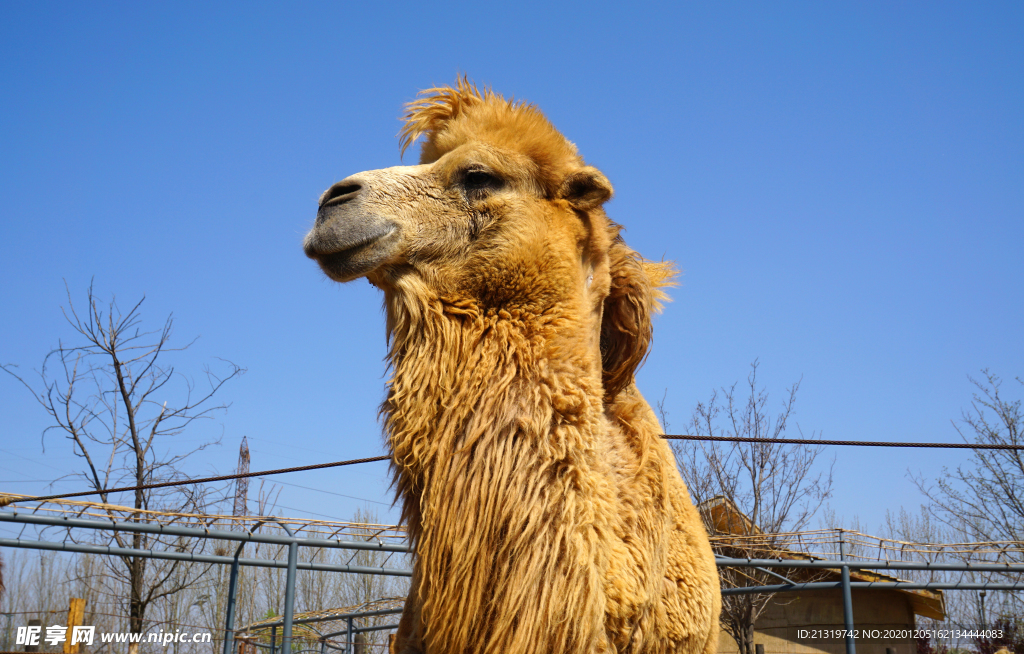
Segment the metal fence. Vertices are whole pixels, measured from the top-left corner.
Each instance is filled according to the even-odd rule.
[[[306,570],[373,575],[411,576],[411,569],[325,564],[299,560],[298,548],[329,548],[409,553],[409,546],[404,543],[307,537],[296,533],[288,524],[275,517],[258,518],[246,531],[188,527],[171,524],[154,524],[124,520],[60,517],[15,510],[1,510],[0,523],[35,525],[40,527],[148,533],[184,538],[213,539],[239,543],[233,555],[201,554],[168,550],[136,549],[63,541],[32,540],[21,538],[0,538],[0,547],[22,548],[92,554],[176,560],[230,566],[231,570],[224,622],[224,654],[233,654],[236,640],[235,611],[240,566],[286,568],[284,612],[280,619],[258,624],[260,629],[270,629],[272,636],[270,646],[248,640],[249,644],[268,649],[272,653],[293,651],[293,625],[341,620],[347,625],[344,630],[320,634],[320,652],[331,649],[351,654],[357,633],[396,626],[357,627],[352,621],[370,616],[401,613],[401,608],[393,608],[300,618],[297,623],[294,616],[295,583],[298,570]],[[1024,583],[976,582],[947,583],[943,582],[922,583],[899,581],[851,581],[850,570],[906,570],[1023,573],[1024,565],[993,562],[940,563],[925,561],[851,559],[847,557],[845,545],[840,539],[839,559],[743,558],[717,557],[718,567],[745,567],[769,571],[773,568],[839,570],[841,581],[795,582],[772,571],[782,584],[723,589],[723,595],[751,593],[782,593],[806,590],[841,589],[847,654],[855,654],[852,589],[935,590],[1024,590]],[[287,547],[287,560],[242,557],[246,543],[263,543]],[[256,529],[264,525],[280,528],[286,533],[256,533]],[[340,648],[331,638],[346,635]],[[277,639],[278,627],[281,631],[280,643]]]

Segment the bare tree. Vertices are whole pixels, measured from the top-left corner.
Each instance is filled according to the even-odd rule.
[[[934,519],[928,507],[923,505],[916,514],[902,507],[896,513],[887,509],[880,533],[882,537],[913,544],[942,544],[959,540],[956,534],[946,525]],[[976,602],[978,597],[974,591],[946,592],[943,600],[946,616],[944,622],[918,617],[918,626],[957,626],[968,629],[979,624]],[[975,573],[928,570],[906,570],[899,573],[900,578],[920,583],[942,582],[946,583],[969,582],[979,582],[984,580],[975,577]],[[958,563],[969,561],[960,553],[948,554],[943,547],[911,547],[913,559],[937,563]]]
[[[43,439],[50,430],[61,431],[82,463],[82,470],[66,476],[81,479],[98,492],[102,503],[111,503],[107,489],[123,485],[134,486],[189,479],[179,467],[188,457],[220,441],[210,441],[191,448],[176,447],[175,437],[197,422],[227,408],[226,404],[214,404],[213,398],[226,382],[245,372],[241,367],[223,360],[224,370],[218,374],[208,367],[204,370],[208,388],[199,391],[193,381],[165,363],[168,355],[187,349],[192,343],[176,348],[169,347],[173,322],[169,315],[161,330],[142,331],[141,300],[124,313],[113,298],[109,303],[101,303],[90,284],[84,313],[77,311],[68,290],[68,307],[63,312],[74,333],[74,344],[59,343],[44,359],[38,388],[15,373],[11,365],[0,366],[27,387],[54,422],[43,432]],[[194,583],[204,572],[194,565],[190,574],[180,575],[179,563],[127,556],[108,560],[109,573],[127,589],[127,600],[122,602],[132,633],[144,633],[146,610],[155,601]],[[159,490],[134,490],[130,504],[132,521],[144,521],[143,509],[201,513],[211,498],[206,490],[184,486]],[[182,548],[182,543],[146,534],[114,532],[110,537],[119,546],[137,549]]]
[[[716,554],[728,556],[769,556],[790,544],[786,537],[777,534],[802,530],[832,491],[832,466],[822,469],[814,464],[823,450],[822,446],[784,444],[768,442],[742,443],[676,440],[672,443],[680,469],[695,503],[699,506],[710,536],[740,537],[715,544]],[[799,381],[791,386],[778,414],[773,419],[768,410],[769,393],[757,386],[758,361],[754,361],[747,379],[748,393],[745,398],[737,395],[736,386],[713,392],[709,401],[696,406],[689,426],[691,435],[776,439],[785,437],[794,408]],[[754,654],[754,625],[772,596],[765,594],[723,595],[722,627],[736,640],[741,654]],[[720,574],[724,588],[757,586],[778,583],[778,578],[763,570],[722,568]],[[715,505],[725,505],[739,513],[739,518],[721,522],[722,513],[712,510]],[[756,540],[743,539],[756,535]]]
[[[910,477],[931,502],[926,508],[931,516],[951,530],[951,535],[958,540],[977,542],[1024,542],[1024,453],[1014,449],[975,449],[967,460],[953,471],[945,467],[933,486],[926,477]],[[1008,400],[1002,392],[1002,380],[988,370],[982,370],[983,380],[969,378],[975,389],[970,409],[962,411],[961,419],[952,423],[965,443],[1017,446],[1024,446],[1024,416],[1021,409],[1021,399]],[[1004,611],[1019,613],[1023,603],[1014,592],[999,598],[1005,605]],[[999,557],[1000,562],[1023,563],[1019,550],[1008,547]],[[1024,380],[1017,376],[1016,380],[1024,391]]]
[[[933,488],[922,478],[913,478],[918,486],[933,502],[932,513],[945,524],[955,527],[973,540],[984,541],[1024,541],[1024,460],[1019,450],[979,450],[953,471],[945,468]],[[970,410],[963,411],[961,421],[952,423],[965,443],[1024,446],[1024,416],[1021,412],[1021,400],[1006,400],[1001,394],[1001,379],[985,369],[985,381],[970,380],[976,388]],[[1017,378],[1017,382],[1024,388],[1024,380]]]
[[[840,516],[830,507],[825,507],[819,520],[819,524],[822,529],[857,533],[862,534],[875,533],[862,522],[856,514],[849,520],[844,519]],[[863,559],[872,557],[873,549],[864,541],[854,538],[852,539],[844,539],[841,549],[838,541],[829,541],[822,543],[821,548],[823,552],[838,558],[840,554],[852,559]]]

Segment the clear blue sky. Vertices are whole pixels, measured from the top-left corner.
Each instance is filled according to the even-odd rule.
[[[675,432],[712,389],[743,380],[754,358],[777,407],[785,387],[803,376],[795,418],[802,429],[832,439],[955,441],[952,425],[972,396],[967,376],[987,367],[1006,378],[1024,374],[1022,281],[1024,277],[1024,10],[1020,3],[698,3],[624,4],[178,3],[71,4],[7,2],[0,18],[0,201],[0,360],[30,371],[67,331],[61,312],[65,279],[80,302],[92,277],[101,296],[133,301],[145,294],[144,317],[155,327],[173,310],[179,344],[201,335],[178,369],[195,371],[218,355],[250,370],[223,393],[233,408],[174,448],[222,433],[225,446],[192,462],[195,475],[232,472],[241,435],[249,435],[254,470],[381,454],[377,407],[384,393],[384,334],[378,293],[362,281],[342,287],[328,281],[299,248],[324,188],[354,172],[399,164],[397,116],[419,89],[452,82],[460,71],[504,94],[534,102],[616,186],[609,214],[627,227],[627,240],[647,257],[674,259],[686,273],[656,328],[655,348],[639,380],[651,401],[665,394]],[[963,461],[962,452],[837,450],[835,510],[875,529],[887,509],[916,508],[922,498],[905,477],[908,467],[930,477]],[[13,380],[0,377],[0,490],[35,493],[77,464],[58,435],[39,448],[46,417]],[[292,476],[281,481],[389,504],[385,464]],[[278,501],[285,513],[345,518],[366,502],[285,485]]]

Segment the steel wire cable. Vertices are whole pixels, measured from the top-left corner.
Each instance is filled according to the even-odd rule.
[[[1024,450],[1024,445],[986,444],[952,443],[929,443],[907,442],[823,440],[815,439],[785,439],[741,437],[676,435],[661,435],[663,439],[723,442],[797,444],[840,446],[900,447],[923,448],[978,449],[993,450]]]
[[[126,487],[111,488],[53,495],[16,497],[10,496],[4,497],[0,496],[0,506],[4,506],[14,501],[45,501],[139,490],[146,490],[193,484],[209,483],[261,476],[265,476],[344,466],[378,461],[391,460],[389,455],[380,456],[279,469],[158,483]],[[673,440],[804,445],[888,447],[991,450],[1024,450],[1024,445],[949,443],[823,440],[815,439],[785,439],[715,436],[673,435],[660,435],[663,439]]]
[[[43,501],[138,490],[144,490],[186,485],[217,482],[266,475],[273,475],[344,466],[386,460],[390,460],[390,455],[365,458],[262,471],[239,474],[225,475],[195,479],[190,479],[126,487],[110,488],[71,493],[42,496],[14,497],[9,496],[5,498],[0,497],[0,506],[8,504],[12,501]]]

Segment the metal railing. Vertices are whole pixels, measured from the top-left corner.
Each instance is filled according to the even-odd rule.
[[[239,567],[243,566],[287,569],[284,614],[278,622],[259,625],[261,629],[271,628],[273,636],[270,646],[255,643],[258,647],[271,649],[271,653],[292,651],[293,625],[330,620],[346,620],[346,630],[320,636],[321,652],[326,648],[339,649],[327,642],[330,637],[347,634],[344,652],[352,652],[354,634],[393,627],[397,625],[356,627],[352,620],[377,615],[401,613],[401,608],[329,617],[293,618],[296,577],[299,570],[411,577],[410,569],[327,564],[298,560],[298,547],[410,553],[408,544],[301,537],[273,517],[260,518],[248,531],[233,531],[128,521],[42,516],[22,511],[0,510],[0,523],[7,523],[76,529],[136,532],[188,538],[211,539],[237,542],[238,546],[233,556],[164,550],[126,548],[64,541],[50,541],[0,537],[0,547],[20,548],[116,556],[126,556],[184,561],[231,566],[224,630],[224,654],[232,654],[235,642],[234,614],[237,597]],[[850,570],[896,570],[1024,573],[1024,564],[989,562],[939,563],[924,561],[880,561],[847,559],[845,543],[840,539],[839,560],[770,558],[716,558],[717,567],[744,567],[760,569],[787,583],[723,589],[722,595],[795,592],[809,590],[840,589],[842,593],[847,654],[855,654],[852,591],[856,589],[929,590],[1024,590],[1024,583],[972,582],[851,581]],[[779,574],[770,572],[771,568],[839,570],[841,581],[794,582]],[[287,561],[265,558],[243,558],[241,554],[246,543],[260,543],[288,547]],[[254,532],[261,525],[274,525],[285,530],[286,535]],[[282,628],[281,643],[276,638],[278,626]]]

